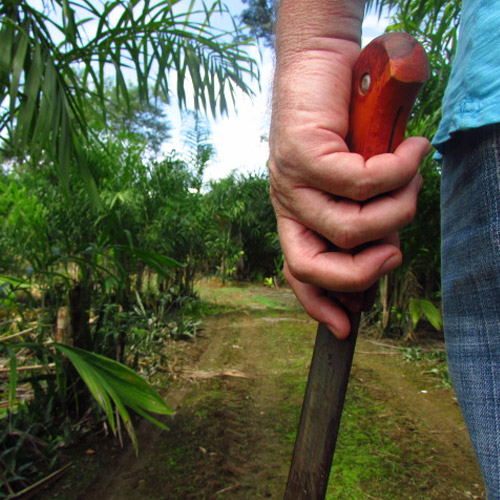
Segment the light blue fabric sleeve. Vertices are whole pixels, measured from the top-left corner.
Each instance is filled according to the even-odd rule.
[[[447,142],[453,133],[458,131],[476,128],[495,123],[500,123],[500,0],[463,0],[462,15],[457,50],[449,82],[444,97],[442,107],[442,119],[437,133],[432,143],[440,153],[444,153]]]

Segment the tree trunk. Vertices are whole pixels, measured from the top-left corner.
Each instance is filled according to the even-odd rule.
[[[386,274],[380,281],[380,297],[382,309],[382,331],[385,332],[388,326],[389,322],[390,315],[389,298],[389,278]]]
[[[141,294],[143,286],[143,279],[144,275],[145,267],[143,263],[139,262],[138,264],[137,262],[137,270],[136,287],[136,291],[140,294]]]
[[[72,346],[73,345],[72,330],[71,332],[70,310],[69,306],[63,306],[59,307],[57,317],[57,323],[55,337],[55,341],[61,344]]]
[[[69,299],[70,321],[74,346],[77,347],[88,350],[92,350],[92,342],[89,324],[89,312],[91,304],[90,295],[88,288],[78,282],[69,293]]]

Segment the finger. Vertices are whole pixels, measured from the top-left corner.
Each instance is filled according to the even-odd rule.
[[[326,325],[334,335],[341,339],[346,338],[350,332],[350,321],[344,309],[327,296],[323,290],[313,285],[303,283],[296,279],[290,272],[287,264],[285,260],[284,269],[283,271],[285,278],[291,287],[299,301],[310,316],[317,321]]]
[[[378,288],[378,282],[374,284],[367,290],[363,292],[345,293],[337,292],[333,292],[334,298],[346,309],[353,312],[369,311],[372,307],[375,300]],[[399,236],[397,232],[388,236],[384,241],[384,243],[390,244],[398,248],[400,247]]]
[[[385,243],[375,244],[353,255],[344,252],[328,251],[327,245],[323,239],[296,221],[285,217],[278,217],[278,227],[283,251],[291,273],[297,280],[314,285],[327,290],[342,292],[354,292],[366,290],[384,274],[398,266],[402,260],[401,252],[395,245]]]
[[[363,204],[347,199],[334,199],[325,192],[312,189],[304,188],[295,190],[293,207],[309,207],[294,214],[282,205],[279,193],[273,196],[278,213],[295,218],[301,223],[324,237],[338,247],[345,249],[350,249],[370,241],[379,240],[409,224],[416,214],[418,193],[422,185],[422,178],[418,173],[409,184],[387,195],[378,197]]]
[[[366,161],[360,155],[346,152],[340,152],[336,144],[331,145],[327,144],[320,150],[315,149],[313,158],[298,160],[300,168],[281,170],[277,168],[270,169],[275,186],[288,182],[297,187],[313,187],[335,195],[359,201],[364,201],[380,194],[395,190],[409,183],[417,173],[420,162],[430,150],[430,144],[428,140],[422,137],[413,137],[406,140],[392,153],[387,153],[374,156]],[[288,190],[285,185],[283,191]]]

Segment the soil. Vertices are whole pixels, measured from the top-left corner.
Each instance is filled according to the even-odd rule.
[[[165,431],[142,421],[138,427],[139,456],[129,444],[122,450],[113,439],[95,438],[73,452],[71,470],[43,496],[44,500],[126,500],[280,499],[283,495],[317,325],[303,313],[289,290],[259,287],[223,286],[213,281],[200,284],[200,296],[210,304],[212,313],[203,319],[204,329],[194,342],[170,342],[168,362],[161,383],[166,401],[177,410],[175,416],[164,420],[171,430]],[[480,476],[453,391],[443,386],[423,365],[404,361],[398,342],[377,339],[361,331],[359,339],[327,498],[344,500],[387,499],[452,500],[485,498]],[[443,349],[440,341],[427,341],[426,349]]]

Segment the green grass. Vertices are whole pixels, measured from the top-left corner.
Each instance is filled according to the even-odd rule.
[[[230,312],[233,309],[226,304],[221,304],[214,302],[202,299],[198,299],[190,303],[187,307],[182,308],[181,312],[192,317],[197,319],[210,316],[214,316]]]
[[[422,367],[422,374],[432,376],[436,381],[435,385],[439,387],[451,388],[452,385],[445,352],[440,350],[435,350],[425,351],[418,347],[406,347],[401,349],[404,360],[409,363],[413,363],[418,366]]]
[[[400,440],[395,434],[394,422],[395,414],[390,418],[385,418],[383,404],[375,402],[361,386],[351,382],[346,400],[327,492],[326,500],[366,500],[375,499],[380,500],[421,499],[425,498],[417,490],[413,496],[413,488],[419,490],[425,483],[425,468],[421,466],[421,459],[417,456],[416,443],[413,439],[407,437]],[[281,416],[275,427],[282,437],[283,441],[292,444],[295,440],[301,409],[296,403],[305,393],[306,376],[289,376],[286,385],[291,403],[276,409]],[[405,422],[401,421],[397,427],[405,427]],[[289,415],[286,420],[282,415]]]
[[[352,386],[344,409],[337,447],[330,477],[327,500],[355,500],[372,498],[383,499],[392,499],[401,498],[394,489],[401,486],[394,484],[394,476],[398,471],[403,472],[405,465],[401,456],[401,452],[395,441],[390,438],[390,430],[384,424],[384,419],[380,417],[381,408],[376,406],[366,393],[357,386]]]
[[[291,311],[297,309],[284,304],[282,299],[278,295],[277,297],[263,296],[254,296],[252,301],[264,306],[270,309],[274,309],[282,311]]]
[[[300,310],[298,303],[291,306],[283,296],[279,294],[273,294],[272,290],[262,293],[262,288],[256,289],[251,283],[247,284],[235,283],[223,288],[206,288],[201,285],[195,287],[196,291],[204,298],[206,302],[212,305],[208,307],[225,307],[230,309],[249,308],[254,308],[256,304],[263,306],[271,310],[287,311]]]

